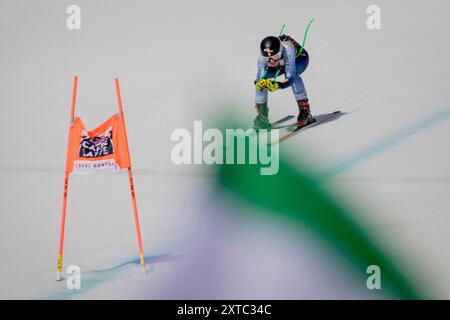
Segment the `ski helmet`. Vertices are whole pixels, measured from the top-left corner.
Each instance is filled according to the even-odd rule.
[[[281,42],[279,38],[274,36],[268,36],[261,41],[260,47],[261,53],[263,57],[272,57],[280,52],[281,48]]]

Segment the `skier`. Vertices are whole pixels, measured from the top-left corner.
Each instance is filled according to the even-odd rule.
[[[258,60],[258,68],[255,83],[256,90],[255,105],[258,114],[254,121],[254,129],[271,129],[271,124],[268,118],[268,91],[274,92],[280,89],[291,87],[299,109],[299,113],[297,119],[297,127],[305,126],[313,121],[310,110],[307,94],[301,77],[300,76],[307,68],[309,61],[309,56],[306,50],[301,50],[301,45],[288,35],[283,34],[279,37],[273,36],[269,36],[263,39],[260,45],[261,54]],[[277,82],[277,76],[285,75],[285,80],[281,82]]]

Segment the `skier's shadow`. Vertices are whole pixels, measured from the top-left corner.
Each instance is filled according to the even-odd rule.
[[[348,113],[340,111],[335,111],[335,112],[323,114],[318,115],[314,116],[315,122],[317,122],[317,125],[325,124],[326,123],[337,120],[338,119]],[[315,123],[311,124],[314,125],[314,124]]]

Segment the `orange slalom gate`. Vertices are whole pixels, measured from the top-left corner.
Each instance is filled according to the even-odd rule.
[[[115,86],[119,110],[119,113],[112,116],[107,120],[95,129],[91,131],[86,130],[81,118],[75,116],[75,109],[78,78],[76,75],[74,80],[70,119],[70,123],[66,163],[60,231],[60,237],[57,268],[57,280],[61,280],[62,262],[68,190],[69,180],[70,174],[89,174],[104,171],[118,171],[127,169],[128,173],[135,224],[138,243],[139,254],[141,267],[145,272],[145,264],[136,199],[132,174],[131,162],[122,103],[118,79],[115,79]]]

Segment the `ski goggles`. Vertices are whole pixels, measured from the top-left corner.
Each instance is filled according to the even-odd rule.
[[[272,56],[262,56],[263,58],[266,62],[272,61],[276,61],[280,59],[281,59],[282,53],[281,49],[278,53]]]

